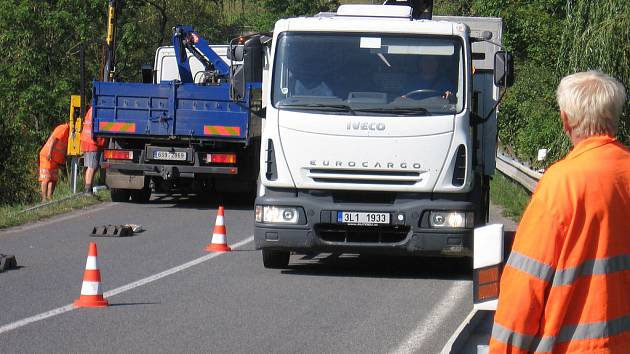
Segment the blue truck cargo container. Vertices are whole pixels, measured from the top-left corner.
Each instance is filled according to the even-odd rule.
[[[243,43],[229,46],[233,65],[228,65],[189,27],[179,26],[173,40],[180,80],[158,82],[154,77],[151,83],[94,82],[92,103],[93,111],[93,131],[96,136],[109,138],[109,144],[103,154],[103,167],[107,170],[106,183],[111,190],[113,201],[148,201],[153,190],[171,191],[181,189],[197,192],[214,190],[219,192],[242,191],[255,191],[258,175],[262,106],[261,95],[263,57],[264,53],[261,37],[255,36]],[[191,52],[205,67],[201,80],[195,80],[188,62]]]
[[[249,142],[250,119],[249,94],[241,101],[232,101],[229,96],[229,84],[225,83],[214,86],[201,86],[193,84],[182,84],[173,81],[165,83],[155,84],[106,82],[95,82],[93,96],[94,132],[101,136],[147,138],[163,138],[168,139],[179,138],[206,140],[221,140],[245,143]],[[208,127],[222,127],[212,129]]]

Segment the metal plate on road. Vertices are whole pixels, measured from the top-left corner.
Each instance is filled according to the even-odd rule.
[[[183,161],[187,160],[187,153],[185,152],[180,152],[160,151],[154,151],[153,154],[153,159],[160,160],[166,160]]]
[[[337,222],[342,224],[365,225],[369,225],[390,224],[390,213],[378,212],[365,212],[343,211],[337,211]]]

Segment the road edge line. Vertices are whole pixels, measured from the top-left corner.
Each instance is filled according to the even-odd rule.
[[[456,330],[447,342],[440,353],[443,354],[451,354],[460,353],[464,345],[487,315],[487,311],[481,310],[473,309]]]
[[[131,283],[127,284],[106,292],[102,295],[106,298],[119,294],[153,282],[168,276],[187,269],[217,257],[226,253],[211,253],[198,258],[183,264],[166,270]],[[8,332],[45,319],[77,309],[72,303],[64,306],[45,312],[16,321],[15,322],[0,326],[0,334]],[[236,249],[253,241],[254,236],[252,235],[230,246]]]
[[[458,281],[449,287],[445,295],[433,308],[425,317],[406,337],[390,354],[414,353],[419,351],[421,344],[423,338],[433,334],[438,329],[435,322],[431,319],[438,318],[441,320],[439,324],[443,322],[447,315],[451,313],[456,307],[453,299],[459,298],[466,293],[470,283],[466,281]]]

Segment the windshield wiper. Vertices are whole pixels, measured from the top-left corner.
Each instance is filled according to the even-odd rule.
[[[353,109],[357,112],[380,113],[390,113],[394,114],[415,115],[431,115],[429,111],[422,107],[414,107],[404,108],[398,107],[400,108],[375,108]]]
[[[328,110],[344,112],[349,112],[354,114],[354,110],[350,106],[343,104],[334,104],[312,103],[306,103],[304,104],[282,104],[277,106],[280,108],[288,108],[305,109]]]

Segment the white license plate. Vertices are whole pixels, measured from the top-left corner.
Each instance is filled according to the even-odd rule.
[[[363,212],[341,211],[337,212],[337,222],[345,224],[369,225],[386,224],[390,224],[390,213],[374,212]]]
[[[187,160],[187,153],[185,152],[179,152],[159,151],[154,151],[153,154],[153,159],[160,160],[168,160],[183,161]]]

